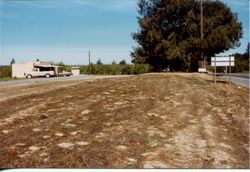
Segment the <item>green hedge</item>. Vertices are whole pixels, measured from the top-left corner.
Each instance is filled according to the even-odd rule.
[[[117,64],[111,65],[100,65],[92,64],[91,67],[91,74],[94,75],[126,75],[139,74],[148,73],[149,71],[149,66],[147,65],[142,64],[130,65],[121,65]],[[86,66],[80,66],[80,73],[83,74],[89,74],[89,71],[90,69],[88,65],[84,65]]]
[[[0,66],[0,78],[7,78],[12,77],[12,75],[11,71],[11,69],[12,71],[11,66]]]

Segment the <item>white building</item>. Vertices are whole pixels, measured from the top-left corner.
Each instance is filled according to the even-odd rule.
[[[72,67],[71,71],[74,77],[75,76],[79,76],[80,74],[80,68],[78,67]]]

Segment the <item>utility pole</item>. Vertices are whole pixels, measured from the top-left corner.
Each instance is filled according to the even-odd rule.
[[[204,33],[203,28],[204,30],[203,23],[203,0],[200,0],[200,5],[201,17],[200,21],[201,21],[200,25],[201,39],[202,41],[204,37],[204,35],[203,31]],[[203,61],[203,68],[205,68],[205,60],[203,52],[203,48],[201,44],[201,58]]]
[[[91,73],[91,53],[89,49],[89,76]]]

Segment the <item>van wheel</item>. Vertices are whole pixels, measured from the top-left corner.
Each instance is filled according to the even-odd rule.
[[[32,78],[32,75],[28,74],[30,75],[27,75],[27,78],[30,79]]]
[[[48,78],[51,76],[48,74],[46,74],[45,77]]]

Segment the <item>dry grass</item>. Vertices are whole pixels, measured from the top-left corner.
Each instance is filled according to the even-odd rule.
[[[207,75],[177,73],[179,74],[152,74],[116,79],[102,79],[87,81],[77,81],[54,83],[26,85],[0,89],[0,147],[0,167],[4,168],[27,167],[114,168],[200,168],[244,168],[249,167],[248,90],[223,83],[214,84],[211,77]]]

